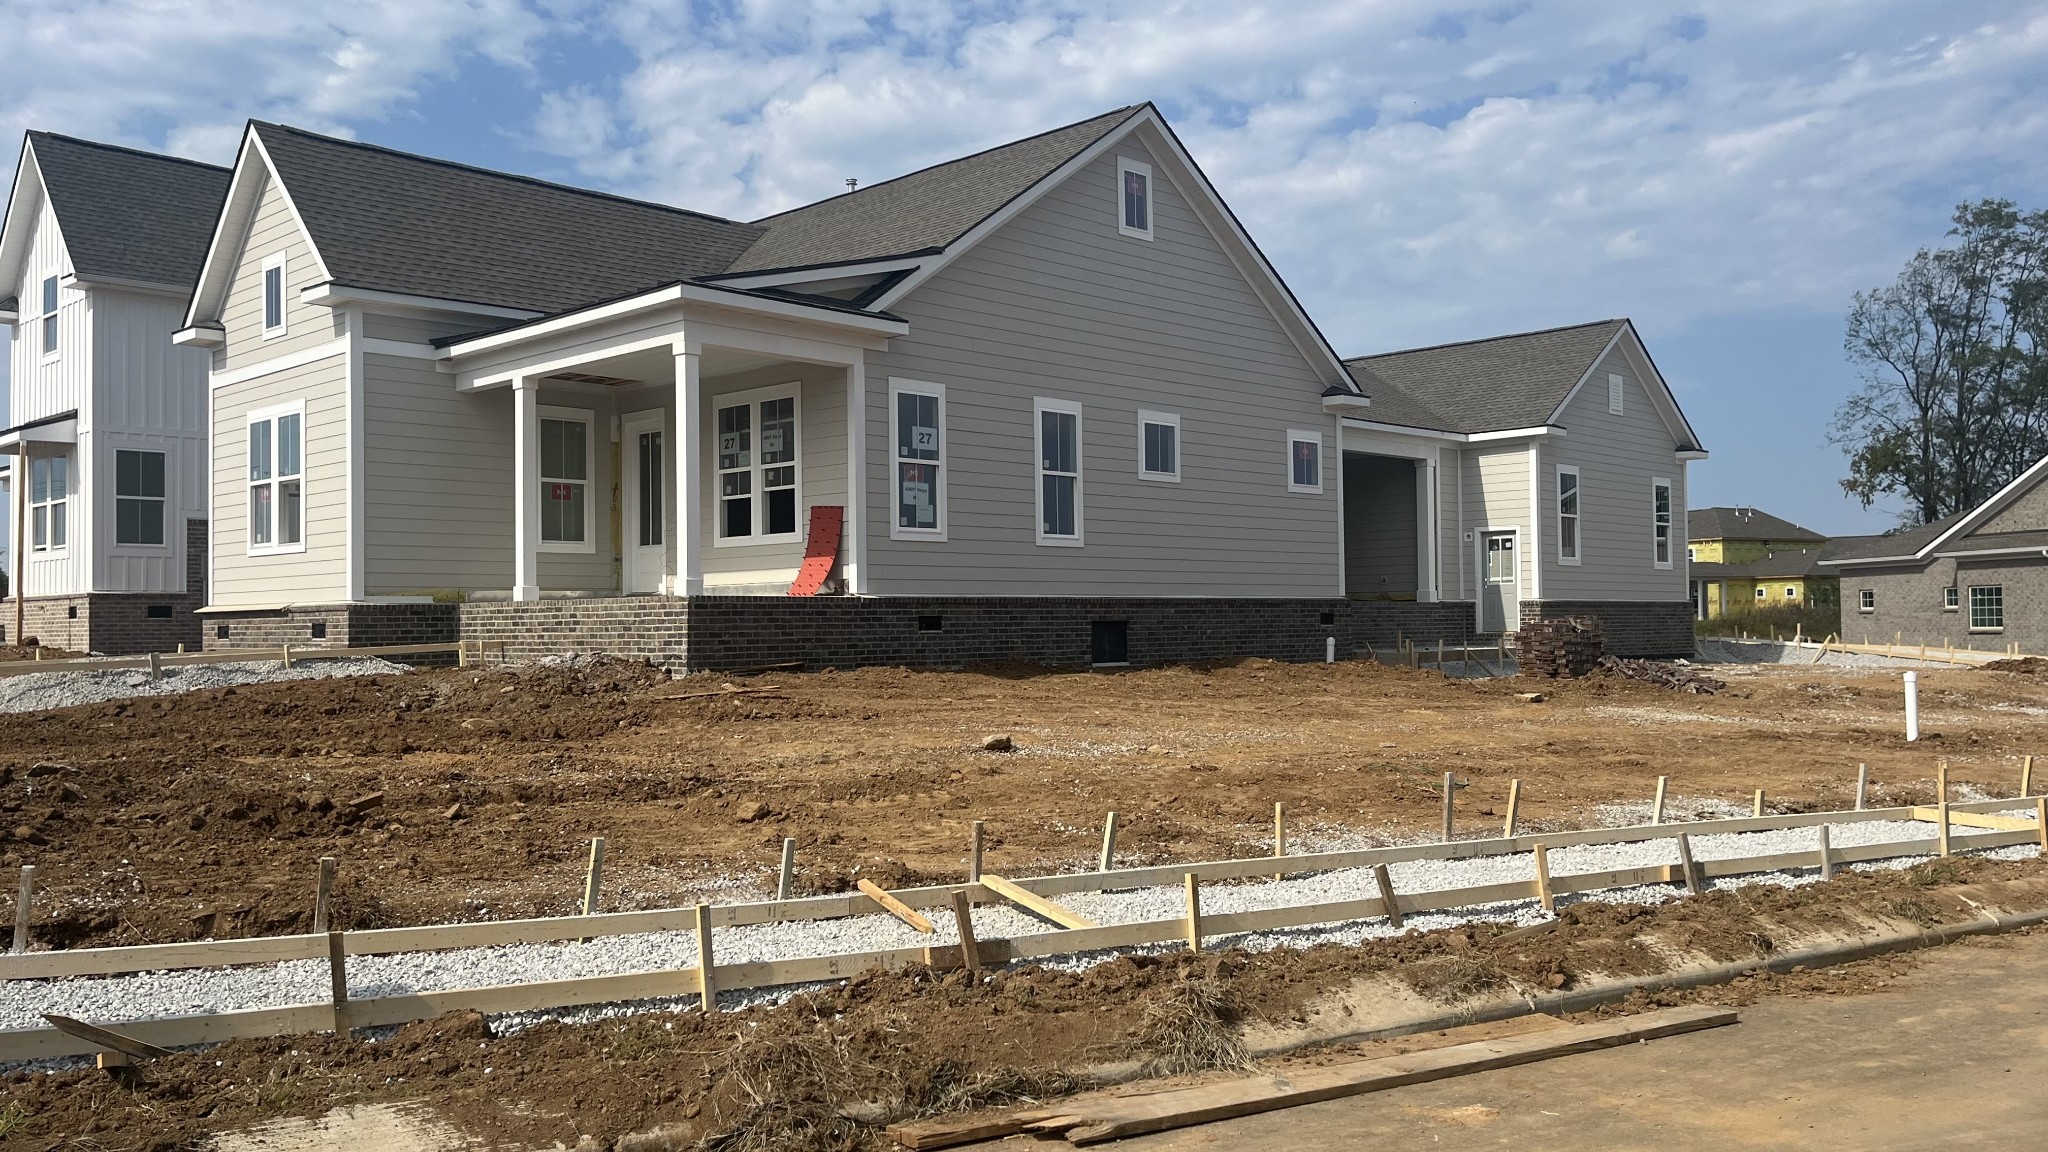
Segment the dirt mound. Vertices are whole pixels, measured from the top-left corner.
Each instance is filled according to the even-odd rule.
[[[2030,656],[2014,659],[2000,659],[1978,666],[1982,670],[2013,673],[2030,676],[2048,676],[2048,659]]]

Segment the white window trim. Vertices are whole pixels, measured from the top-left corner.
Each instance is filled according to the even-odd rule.
[[[1117,162],[1117,176],[1114,188],[1115,217],[1120,235],[1152,241],[1156,224],[1158,198],[1156,194],[1156,184],[1152,167],[1146,162],[1119,156]],[[1146,179],[1146,229],[1131,228],[1125,220],[1124,205],[1124,193],[1125,173],[1136,172]]]
[[[1858,611],[1864,613],[1874,612],[1875,606],[1875,597],[1873,589],[1859,589],[1858,594]]]
[[[1584,549],[1584,511],[1585,503],[1582,477],[1578,466],[1559,464],[1556,468],[1554,491],[1555,512],[1558,524],[1559,564],[1566,566],[1581,566]],[[1564,551],[1563,522],[1567,515],[1563,510],[1564,489],[1561,479],[1567,475],[1572,476],[1579,511],[1569,515],[1574,522],[1574,541],[1572,553],[1567,556]]]
[[[309,440],[304,401],[297,401],[249,411],[244,418],[244,453],[241,482],[243,497],[242,530],[245,535],[245,554],[252,557],[306,553],[310,521]],[[272,523],[271,544],[257,545],[249,528],[249,512],[254,502],[250,494],[258,482],[251,481],[247,476],[248,463],[249,427],[291,415],[298,415],[300,433],[298,478],[300,482],[300,539],[294,544],[277,543],[276,516],[279,504],[273,493],[271,509]],[[281,479],[276,466],[276,437],[273,431],[271,477],[261,483],[275,485]]]
[[[1286,434],[1287,440],[1284,460],[1289,493],[1322,494],[1324,487],[1324,479],[1327,471],[1326,458],[1327,452],[1320,432],[1296,429],[1289,429]],[[1298,484],[1294,479],[1293,450],[1295,444],[1303,441],[1316,443],[1317,447],[1317,483],[1311,486]]]
[[[170,509],[171,504],[170,493],[176,489],[172,466],[172,454],[164,448],[144,445],[124,445],[116,443],[109,447],[114,454],[114,482],[112,486],[112,528],[109,539],[113,548],[124,553],[137,551],[149,554],[166,553],[172,551],[172,539]],[[118,462],[119,452],[134,452],[153,453],[164,457],[164,496],[160,498],[140,497],[123,497],[118,490]],[[163,540],[162,544],[123,543],[119,541],[119,504],[122,499],[155,499],[160,506]],[[302,421],[302,453],[303,457],[303,425]]]
[[[712,466],[713,548],[722,548],[785,544],[802,540],[806,532],[803,463],[801,381],[738,392],[717,394],[710,399],[710,419],[706,421],[710,442],[705,448]],[[767,466],[761,464],[759,406],[763,401],[791,399],[795,425],[796,449],[792,461],[796,470],[797,515],[795,531],[766,536],[760,532],[767,507],[761,474]],[[754,445],[751,454],[753,535],[745,537],[726,537],[720,534],[723,526],[722,497],[718,490],[718,479],[726,471],[718,467],[716,414],[719,410],[744,405],[750,408],[750,427]]]
[[[27,508],[29,524],[25,526],[25,539],[30,557],[48,559],[64,558],[68,555],[70,542],[74,535],[75,518],[71,514],[71,505],[76,494],[77,481],[76,454],[68,450],[38,455],[29,468],[21,469],[20,482],[27,484],[30,497]],[[62,500],[33,501],[33,464],[52,459],[65,460],[66,495]],[[60,504],[65,508],[65,539],[63,545],[38,547],[34,544],[33,523],[36,512]],[[17,463],[26,457],[18,455],[14,458]],[[12,541],[8,541],[11,552]]]
[[[1676,551],[1675,534],[1677,527],[1676,492],[1669,478],[1652,477],[1652,532],[1651,544],[1653,567],[1659,570],[1670,570],[1673,566],[1672,558]],[[1656,494],[1659,487],[1666,489],[1666,500],[1670,522],[1666,524],[1666,557],[1661,561],[1656,558],[1657,539],[1656,532],[1658,527],[1656,505]]]
[[[1980,626],[1975,623],[1976,613],[1974,605],[1966,605],[1968,625],[1967,632],[1973,634],[1992,634],[2005,632],[2003,621],[2003,607],[2002,584],[1996,585],[1976,585],[1968,586],[1970,594],[1982,589],[1999,588],[1999,603],[2000,624],[1993,626]]]
[[[1955,612],[1960,610],[1961,594],[1959,586],[1953,584],[1944,588],[1942,594],[1942,610],[1948,612]]]
[[[1788,585],[1784,587],[1784,599],[1790,600],[1797,599],[1797,595],[1796,586]]]
[[[1765,585],[1759,584],[1754,589],[1754,599],[1758,601],[1767,601],[1768,595],[1768,590]]]
[[[888,485],[890,540],[946,542],[949,504],[946,492],[950,477],[946,390],[943,384],[891,377],[888,386],[889,431],[887,459],[889,470]],[[904,461],[896,455],[900,437],[900,413],[898,398],[903,393],[932,397],[937,400],[939,451],[937,460],[911,462],[935,464],[938,469],[938,484],[934,492],[936,529],[903,527],[899,520],[901,471],[900,466]]]
[[[1608,412],[1614,415],[1624,415],[1625,409],[1626,377],[1617,373],[1608,373]]]
[[[259,285],[259,325],[261,329],[261,339],[268,340],[286,336],[288,332],[289,302],[290,298],[289,285],[288,258],[285,252],[276,252],[265,258],[262,265],[262,275]],[[279,323],[274,327],[268,326],[268,289],[269,273],[273,268],[279,271]]]
[[[1138,410],[1138,477],[1142,480],[1177,484],[1181,482],[1181,468],[1183,457],[1183,443],[1181,419],[1180,414]],[[1145,434],[1147,424],[1170,426],[1174,434],[1174,470],[1170,472],[1158,472],[1147,470]]]
[[[1085,433],[1082,405],[1078,402],[1047,397],[1033,397],[1033,454],[1034,522],[1036,544],[1042,546],[1083,547],[1085,536]],[[1047,411],[1071,415],[1075,418],[1074,535],[1053,535],[1045,532],[1044,477],[1049,474],[1044,470],[1044,415]]]
[[[46,364],[58,361],[62,357],[63,343],[60,320],[64,290],[60,276],[53,275],[39,279],[36,285],[39,306],[44,287],[52,281],[57,282],[53,300],[53,307],[47,310],[39,309],[31,330],[37,351],[38,364]],[[54,322],[53,329],[56,335],[55,346],[47,349],[43,347],[45,341],[44,330]]]
[[[536,418],[583,422],[585,429],[585,462],[588,475],[580,481],[569,478],[554,478],[554,482],[585,484],[583,540],[579,542],[536,539],[537,550],[543,553],[572,554],[594,554],[596,550],[595,529],[596,498],[599,493],[595,439],[595,410],[539,405]],[[537,479],[542,483],[549,483],[551,478],[540,474]],[[537,473],[542,471],[537,457],[534,465]]]

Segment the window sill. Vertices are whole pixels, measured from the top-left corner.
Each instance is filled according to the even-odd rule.
[[[1140,471],[1137,477],[1141,480],[1151,482],[1179,484],[1182,478],[1177,474]]]
[[[1558,562],[1560,566],[1566,566],[1577,567],[1582,566],[1582,560],[1577,557],[1561,557]]]
[[[281,326],[277,328],[263,330],[260,335],[260,340],[267,341],[285,336],[289,333],[285,327]]]
[[[295,545],[246,549],[245,555],[252,558],[257,558],[275,556],[304,554],[307,550],[306,545],[302,542]]]
[[[580,555],[585,554],[594,555],[596,551],[594,542],[558,542],[542,541],[537,546],[537,550],[541,553],[565,554]]]
[[[1080,537],[1040,536],[1036,541],[1037,546],[1078,548],[1084,546],[1084,540]]]
[[[1287,490],[1291,494],[1313,494],[1318,495],[1322,494],[1323,490],[1321,486],[1311,487],[1307,487],[1295,485],[1290,483]]]
[[[945,529],[911,529],[892,526],[890,533],[890,540],[933,542],[946,542],[948,538]]]
[[[1995,627],[1971,627],[1967,630],[1969,634],[1975,635],[1994,634],[2001,634],[2004,630],[2002,625]]]
[[[1155,238],[1153,230],[1148,229],[1144,230],[1136,229],[1120,223],[1118,230],[1120,236],[1143,240],[1147,242],[1153,242]]]

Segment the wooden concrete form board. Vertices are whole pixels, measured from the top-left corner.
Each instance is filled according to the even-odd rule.
[[[1896,808],[1739,818],[1423,844],[1285,857],[1288,875],[1373,867],[1403,861],[1461,859],[1528,852],[1540,841],[1553,850],[1564,846],[1637,842],[1669,838],[1887,820],[1914,820],[1919,808]],[[369,955],[534,943],[694,929],[694,909],[677,908],[607,914],[368,930],[347,934],[348,955]],[[258,963],[324,957],[324,940],[314,935],[59,951],[0,956],[0,981]],[[1238,860],[999,880],[1040,898],[1075,891],[1179,885],[1187,871],[1198,871],[1205,881],[1272,875],[1274,857],[1255,857]],[[843,894],[790,900],[713,906],[709,912],[716,928],[877,914],[889,911],[865,894]],[[911,909],[948,908],[956,891],[982,903],[1004,898],[986,886],[973,883],[898,890],[889,895]],[[2033,797],[1951,804],[1951,815],[2015,810],[2031,806]],[[1957,837],[1961,850],[2025,842],[2021,839],[1993,842],[1981,837]],[[1857,855],[1864,849],[1838,849],[1836,858],[1844,863],[1884,857]],[[1586,890],[1582,877],[1559,877],[1559,892]],[[1803,867],[1812,854],[1789,854],[1778,867]],[[1736,874],[1709,867],[1710,875]]]
[[[0,668],[0,679],[25,675],[80,671],[138,670],[152,667],[152,655],[151,656],[15,662]],[[459,651],[458,643],[377,646],[357,648],[293,647],[289,655],[292,661],[454,653]],[[228,663],[257,663],[281,661],[286,655],[283,649],[253,649],[179,654],[155,654],[154,665],[161,668]]]

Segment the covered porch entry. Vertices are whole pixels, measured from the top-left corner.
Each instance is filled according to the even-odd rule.
[[[1345,427],[1342,440],[1342,481],[1344,588],[1347,599],[1433,603],[1439,599],[1437,478],[1440,453],[1435,445]]]
[[[858,590],[866,352],[907,329],[900,321],[696,286],[677,286],[631,300],[459,342],[450,349],[457,390],[510,407],[514,530],[506,566],[512,601],[618,595],[783,594],[803,564],[812,508],[843,508],[844,527],[836,546],[838,576],[847,590]]]

